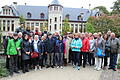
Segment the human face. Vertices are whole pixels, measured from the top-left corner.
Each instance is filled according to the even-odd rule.
[[[13,37],[15,40],[18,39],[18,36],[13,36]]]
[[[28,35],[26,35],[25,38],[26,41],[28,39]]]
[[[33,38],[37,41],[38,39],[38,37]]]

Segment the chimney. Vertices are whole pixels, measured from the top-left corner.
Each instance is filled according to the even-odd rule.
[[[13,5],[16,6],[17,4],[17,2],[13,2]]]

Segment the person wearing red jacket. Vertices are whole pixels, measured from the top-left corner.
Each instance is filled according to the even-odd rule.
[[[81,37],[82,41],[82,45],[83,43],[81,50],[80,59],[80,63],[82,66],[82,56],[83,58],[83,67],[84,69],[86,65],[87,55],[90,47],[89,40],[86,36],[85,33],[82,33]]]

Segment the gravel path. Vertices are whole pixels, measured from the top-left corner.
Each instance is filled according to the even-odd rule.
[[[44,69],[41,71],[37,70],[39,71],[30,71],[29,73],[23,74],[22,73],[18,75],[19,74],[12,76],[14,77],[10,78],[9,77],[1,79],[2,80],[99,80],[101,75],[102,71],[97,71],[93,69],[95,68],[91,67],[81,68],[82,69],[78,70],[74,68],[73,68],[70,66],[67,67],[63,69],[59,69],[53,68],[55,69],[48,68],[50,69]]]

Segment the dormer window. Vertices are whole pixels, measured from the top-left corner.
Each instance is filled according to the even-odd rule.
[[[78,20],[82,20],[80,19],[82,18],[80,14],[77,18]]]
[[[69,15],[70,16],[68,13],[65,17],[67,19],[69,19]]]
[[[27,14],[27,18],[31,18],[32,16],[32,15],[29,11]]]
[[[41,13],[40,16],[40,18],[44,18],[45,17],[44,13]]]
[[[5,9],[3,9],[3,14],[5,14]]]

